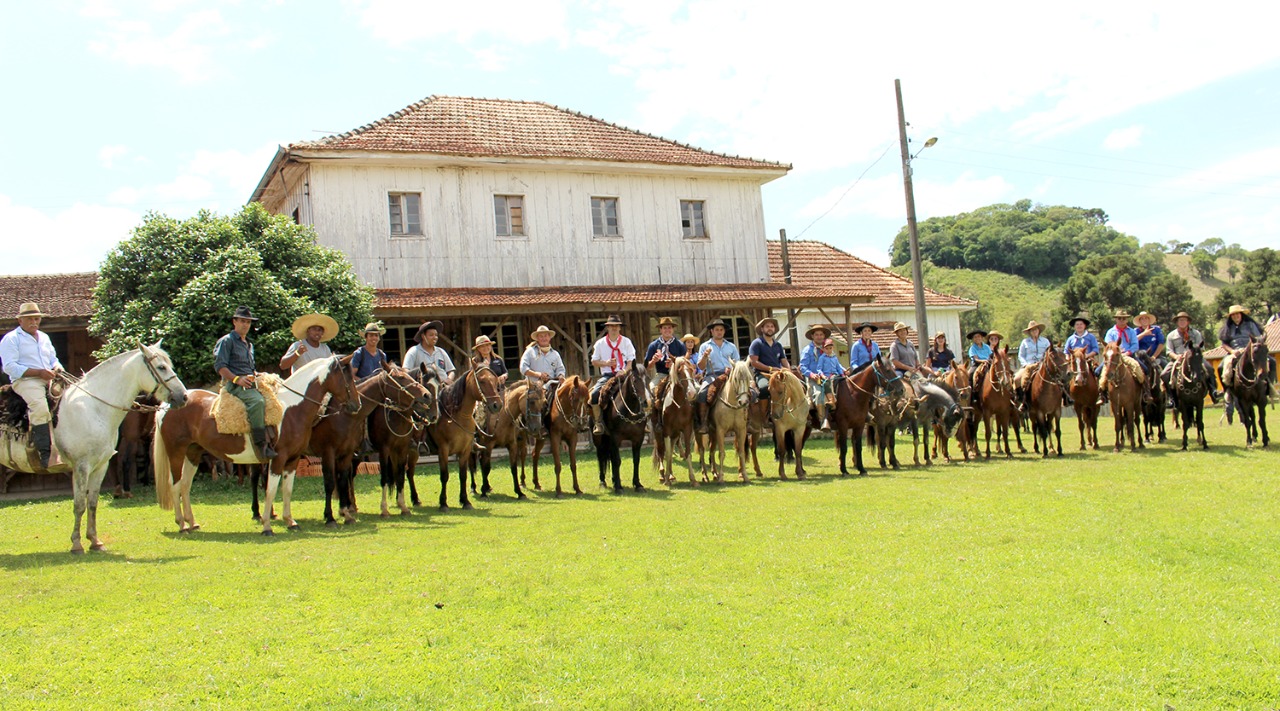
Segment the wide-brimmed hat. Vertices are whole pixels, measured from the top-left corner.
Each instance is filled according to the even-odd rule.
[[[723,327],[727,329],[726,323],[722,319],[718,318],[713,320],[707,324],[706,328],[708,332],[717,326]]]
[[[774,317],[765,317],[758,322],[755,327],[756,332],[758,333],[762,331],[765,324],[769,323],[773,323],[776,333],[779,328],[779,323]]]
[[[1033,319],[1029,323],[1029,325],[1021,331],[1025,334],[1029,334],[1031,330],[1035,329],[1039,329],[1042,334],[1046,326]]]
[[[1113,319],[1120,319],[1118,318],[1130,319],[1131,315],[1127,311],[1123,309],[1119,309],[1113,314]]]
[[[241,318],[253,321],[260,320],[251,314],[250,308],[246,306],[240,306],[236,308],[232,318]]]
[[[321,343],[327,342],[336,336],[339,330],[337,322],[332,318],[326,315],[318,313],[311,313],[298,317],[292,324],[291,331],[296,340],[302,341],[306,339],[308,330],[313,326],[320,326],[324,332],[320,339]]]
[[[553,336],[557,333],[555,331],[544,324],[537,326],[539,327],[530,333],[531,337],[535,337],[541,333],[547,333]]]
[[[869,328],[873,333],[879,329],[875,324],[868,322],[863,322],[854,329],[854,333],[861,333],[865,329]]]
[[[1192,319],[1191,315],[1184,311],[1180,311],[1175,315],[1174,320],[1175,324],[1179,319],[1186,318],[1190,322]]]
[[[473,348],[478,348],[483,345],[493,345],[497,344],[486,335],[481,334],[474,339]]]
[[[693,334],[687,333],[680,339],[682,343],[686,343],[692,341],[696,344],[700,342],[699,338]]]
[[[934,335],[932,340],[936,341],[939,337],[940,338],[946,339],[946,333],[943,331],[937,331]]]
[[[1134,318],[1135,323],[1141,323],[1144,318],[1149,318],[1154,322],[1156,321],[1156,317],[1152,314],[1145,311],[1143,311],[1138,314]]]
[[[625,325],[619,315],[613,314],[608,317],[604,324],[605,326],[614,325],[620,326],[620,327]]]
[[[17,317],[17,318],[32,317],[42,317],[47,316],[39,308],[35,302],[26,302],[21,304]]]
[[[438,333],[443,330],[443,323],[438,320],[432,320],[422,324],[418,329],[412,339],[414,343],[421,343],[421,340],[426,331],[434,329]]]
[[[971,340],[976,335],[980,335],[985,339],[988,335],[988,331],[981,329],[975,329],[966,334],[966,340]]]
[[[1003,340],[1004,336],[1002,333],[997,330],[993,329],[986,334],[986,338],[994,337]]]
[[[657,326],[660,328],[667,326],[678,327],[678,323],[668,316],[664,316],[658,321]]]
[[[1087,329],[1091,325],[1091,321],[1082,311],[1074,317],[1068,321],[1068,326],[1073,328],[1075,323],[1078,321],[1083,321]]]
[[[1230,316],[1236,313],[1240,313],[1244,315],[1250,315],[1250,310],[1239,304],[1234,304],[1230,306],[1227,316]]]
[[[819,324],[813,324],[805,332],[805,338],[812,340],[814,332],[820,331],[824,332],[828,338],[831,334],[831,330],[826,326]]]
[[[380,335],[385,334],[386,330],[379,321],[374,321],[366,324],[362,333],[365,334],[377,332]]]
[[[892,329],[895,334],[901,330],[909,330],[909,327],[903,322],[899,321],[894,323]]]

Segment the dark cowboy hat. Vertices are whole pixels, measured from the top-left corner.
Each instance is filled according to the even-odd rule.
[[[725,322],[721,319],[717,318],[707,324],[706,328],[708,332],[717,326],[724,327],[727,331],[727,326]]]
[[[1174,320],[1175,324],[1178,319],[1185,318],[1190,322],[1192,319],[1191,315],[1184,311],[1180,311],[1175,315]]]
[[[814,324],[807,329],[804,335],[806,339],[813,340],[813,334],[821,330],[825,334],[824,340],[831,335],[830,329],[826,326],[819,324]]]
[[[971,340],[976,335],[981,335],[985,339],[988,335],[988,331],[981,329],[975,329],[966,334],[966,340]]]
[[[610,315],[603,325],[607,326],[612,325],[624,326],[625,324],[618,315],[614,314],[615,315]]]
[[[1083,321],[1087,329],[1091,324],[1090,319],[1082,312],[1076,315],[1076,316],[1068,321],[1068,327],[1074,327],[1074,324],[1078,321]]]
[[[232,318],[240,318],[255,321],[260,320],[251,314],[250,308],[246,306],[238,306],[235,311]]]
[[[412,339],[414,343],[421,343],[421,339],[427,330],[435,329],[438,333],[443,330],[443,325],[441,321],[437,320],[432,320],[422,324],[417,331]]]
[[[855,328],[855,333],[861,333],[865,328],[870,328],[872,332],[879,330],[877,326],[869,322],[863,322]]]

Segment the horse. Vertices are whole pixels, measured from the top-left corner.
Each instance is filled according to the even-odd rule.
[[[839,456],[841,476],[847,476],[846,458],[850,435],[852,439],[855,467],[860,475],[866,475],[867,471],[863,463],[862,448],[863,435],[869,418],[871,406],[879,390],[900,394],[903,390],[901,379],[893,371],[889,363],[882,356],[876,358],[862,369],[846,377],[836,385],[836,406],[829,413],[829,420],[833,427]]]
[[[212,414],[212,406],[218,395],[206,390],[194,390],[189,393],[189,407],[158,413],[152,455],[158,503],[165,510],[173,510],[180,532],[191,532],[199,529],[192,512],[190,490],[198,459],[202,451],[237,464],[261,464],[249,434],[220,434]],[[299,526],[291,515],[291,495],[297,462],[305,453],[314,424],[327,394],[332,398],[328,406],[342,405],[351,413],[358,408],[358,396],[350,374],[350,357],[332,357],[309,362],[283,382],[279,396],[284,412],[276,444],[277,457],[272,459],[265,500],[268,513],[260,516],[263,536],[274,535],[269,512],[283,474],[284,522],[291,531]],[[258,487],[252,486],[257,511]]]
[[[411,503],[415,506],[420,506],[413,480],[413,473],[417,460],[417,443],[428,426],[439,420],[439,383],[423,363],[418,369],[408,372],[410,379],[423,391],[410,410],[383,408],[381,418],[375,415],[370,422],[370,441],[378,451],[379,476],[381,493],[381,515],[389,518],[388,498],[393,488],[402,516],[410,512],[404,501],[404,487],[406,478],[410,481]],[[353,515],[358,512],[352,492],[351,511]]]
[[[1045,457],[1049,454],[1051,437],[1056,439],[1054,450],[1057,456],[1062,457],[1061,432],[1061,418],[1063,398],[1064,380],[1067,375],[1067,362],[1063,353],[1051,344],[1041,361],[1034,366],[1029,374],[1030,384],[1030,394],[1028,412],[1032,424],[1034,449]]]
[[[538,477],[538,466],[544,440],[549,440],[556,476],[556,496],[562,495],[561,480],[562,463],[561,456],[562,445],[567,445],[569,462],[575,494],[581,494],[576,467],[577,442],[580,433],[590,429],[589,406],[589,386],[580,376],[570,376],[556,387],[549,402],[544,405],[544,431],[535,434],[533,449],[533,480],[535,489],[541,489]]]
[[[628,440],[631,444],[633,459],[633,486],[636,491],[643,491],[639,476],[640,453],[647,430],[647,400],[648,396],[647,371],[643,362],[635,361],[605,384],[600,393],[601,414],[604,431],[604,435],[593,435],[596,444],[601,486],[607,486],[608,468],[612,465],[613,490],[619,493],[622,489],[620,474],[621,462],[621,443]]]
[[[888,464],[896,471],[900,465],[896,452],[896,434],[899,426],[914,420],[914,390],[898,376],[901,389],[887,390],[871,403],[868,439],[868,446],[874,446],[881,469],[886,469],[885,453],[889,453]],[[917,449],[915,464],[919,464]]]
[[[1105,364],[1108,393],[1114,419],[1115,439],[1114,452],[1121,452],[1123,445],[1123,437],[1127,433],[1132,452],[1145,447],[1141,437],[1135,437],[1138,414],[1140,410],[1143,388],[1137,381],[1123,357],[1118,343],[1108,343],[1103,355],[1103,360]]]
[[[771,415],[770,403],[768,398],[757,398],[747,408],[747,430],[745,449],[756,477],[760,479],[763,475],[758,458],[758,444],[764,437],[766,425],[770,423]]]
[[[993,421],[995,422],[997,438],[997,452],[1003,451],[1007,458],[1013,458],[1008,438],[1010,429],[1013,430],[1020,452],[1026,453],[1019,429],[1009,425],[1017,423],[1017,415],[1013,400],[1012,370],[1009,363],[1008,346],[993,352],[983,379],[981,396],[982,404],[982,416],[986,437],[985,459],[990,459],[990,447]]]
[[[740,481],[747,482],[745,465],[748,422],[747,408],[751,405],[753,382],[752,370],[746,361],[736,361],[730,371],[717,377],[708,390],[709,411],[707,415],[708,423],[708,432],[705,444],[702,436],[696,436],[703,480],[707,481],[707,464],[704,454],[709,451],[711,468],[718,483],[724,483],[725,436],[731,432],[735,437],[734,446],[737,455]]]
[[[454,455],[458,456],[459,478],[459,505],[466,510],[473,507],[467,495],[468,473],[477,427],[474,417],[474,408],[477,402],[484,401],[486,409],[493,414],[501,409],[502,401],[498,386],[497,377],[487,365],[472,363],[466,372],[459,371],[461,376],[444,388],[439,397],[440,419],[426,428],[437,448],[441,485],[439,509],[447,509],[447,492],[449,476],[449,458]]]
[[[1073,348],[1070,354],[1070,371],[1072,375],[1069,389],[1077,419],[1080,436],[1080,450],[1084,452],[1090,443],[1095,451],[1099,448],[1097,436],[1097,425],[1099,413],[1099,407],[1097,403],[1099,386],[1097,377],[1094,372],[1093,357],[1082,348]]]
[[[151,439],[154,435],[155,423],[155,408],[161,403],[153,397],[148,395],[136,398],[135,403],[145,409],[132,410],[126,414],[119,428],[119,439],[116,446],[116,452],[110,460],[109,471],[115,475],[116,486],[112,495],[116,498],[133,498],[132,489],[133,483],[142,481],[137,474],[144,473],[150,469],[149,455]],[[139,468],[138,459],[141,455],[148,462],[143,468]]]
[[[1269,435],[1266,425],[1266,411],[1268,387],[1267,374],[1269,355],[1264,341],[1252,337],[1249,345],[1243,348],[1233,360],[1233,380],[1230,390],[1235,398],[1240,420],[1246,431],[1246,446],[1251,449],[1259,437],[1260,429],[1263,448],[1269,446]]]
[[[968,369],[963,363],[957,360],[941,379],[942,386],[949,389],[949,393],[954,393],[954,399],[961,410],[962,416],[955,430],[955,436],[964,460],[968,462],[970,451],[977,458],[976,421],[972,399],[973,388]],[[939,444],[943,455],[947,462],[952,462],[949,451],[949,440],[940,429],[935,428],[935,443],[934,458],[938,457]]]
[[[38,458],[33,463],[27,454],[25,433],[0,435],[0,467],[31,473],[70,471],[72,475],[75,521],[71,539],[71,553],[82,554],[81,523],[87,512],[85,535],[92,550],[103,550],[105,546],[97,534],[97,507],[102,483],[118,440],[121,423],[130,412],[139,408],[134,399],[140,394],[155,395],[163,391],[165,401],[171,408],[182,408],[188,399],[188,391],[174,371],[170,358],[158,342],[150,346],[144,345],[109,358],[75,381],[63,374],[68,383],[55,407],[52,428],[54,446],[62,461],[61,465],[51,462],[49,468],[41,468]]]
[[[918,465],[918,454],[919,438],[923,436],[926,465],[931,465],[929,438],[931,432],[935,432],[935,447],[939,440],[945,444],[950,438],[962,421],[965,413],[957,402],[958,394],[939,383],[919,381],[913,385],[916,393],[915,412],[915,426],[913,432],[913,444],[917,449],[914,458]]]
[[[778,463],[778,478],[786,480],[785,467],[788,457],[793,457],[795,462],[795,477],[801,480],[805,478],[803,459],[803,447],[809,433],[809,417],[810,403],[806,386],[802,380],[790,370],[780,369],[770,374],[768,387],[773,429],[775,453]]]
[[[1142,437],[1149,442],[1154,440],[1160,443],[1167,441],[1165,425],[1167,402],[1162,380],[1159,376],[1161,368],[1146,350],[1137,352],[1137,360],[1145,367],[1148,374],[1147,381],[1149,397],[1144,397],[1140,411],[1142,423]]]
[[[525,380],[511,386],[507,391],[502,409],[493,417],[488,418],[489,432],[478,435],[478,440],[485,449],[473,455],[475,459],[472,466],[473,494],[476,463],[482,474],[482,485],[478,496],[485,497],[492,491],[489,481],[493,448],[500,446],[506,448],[513,482],[514,494],[521,499],[527,498],[521,487],[521,479],[527,460],[527,444],[535,438],[535,434],[526,427],[526,414],[530,409],[541,413],[546,401],[545,391],[535,383]]]
[[[1208,394],[1203,375],[1204,370],[1203,349],[1194,343],[1187,342],[1187,351],[1176,360],[1171,375],[1171,386],[1177,413],[1179,414],[1183,431],[1182,450],[1186,452],[1188,445],[1188,430],[1194,425],[1197,430],[1197,441],[1206,451],[1209,447],[1205,437],[1203,420],[1204,400]]]
[[[694,365],[687,357],[676,358],[670,369],[669,377],[661,382],[655,392],[655,404],[651,416],[651,424],[654,436],[653,465],[659,472],[660,482],[669,485],[674,484],[673,459],[677,444],[681,445],[690,483],[697,487],[691,460],[694,434],[693,405],[697,390]]]

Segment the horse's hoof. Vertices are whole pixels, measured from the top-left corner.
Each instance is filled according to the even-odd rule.
[[[330,519],[325,522],[326,528],[338,528],[339,523],[335,520]]]
[[[522,492],[517,492],[517,498],[520,499],[527,499],[528,497]]]
[[[190,532],[193,532],[198,530],[202,527],[197,523],[193,523],[188,527]]]
[[[412,515],[412,511],[406,508],[407,509],[402,509],[400,515],[403,517],[407,517]]]
[[[647,490],[646,489],[643,485],[637,484],[634,487],[634,491],[638,492],[642,492]]]
[[[192,531],[190,529],[184,526],[179,528],[179,533],[182,534],[188,534]]]
[[[555,493],[555,498],[561,498],[563,494],[562,490],[557,489]]]
[[[267,537],[271,537],[275,535],[273,531],[268,529],[269,530],[263,530],[261,533],[262,536]]]
[[[77,545],[70,548],[70,553],[79,555],[80,554],[84,554],[84,550],[82,546]]]
[[[90,550],[97,551],[101,551],[105,550],[105,545],[100,542],[96,542],[90,545]]]
[[[300,525],[296,522],[292,522],[287,526],[287,530],[296,531],[300,529]]]
[[[461,507],[466,510],[470,510],[474,508],[472,504],[469,501],[462,504]]]

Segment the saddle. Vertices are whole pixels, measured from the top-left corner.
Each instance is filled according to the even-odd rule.
[[[211,409],[219,434],[249,434],[251,429],[244,403],[224,389],[220,389]],[[280,402],[277,394],[282,382],[278,376],[259,372],[255,377],[255,387],[263,395],[265,403],[264,418],[265,425],[269,427],[277,427],[281,424],[283,416],[283,406]]]

